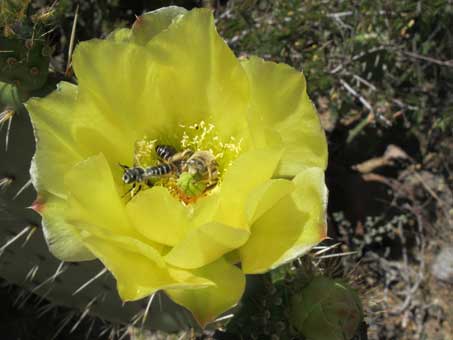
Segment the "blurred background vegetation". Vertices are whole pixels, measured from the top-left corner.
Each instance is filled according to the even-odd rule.
[[[430,268],[440,250],[453,244],[453,95],[453,4],[451,0],[412,1],[402,0],[313,0],[145,1],[112,0],[58,1],[34,0],[29,10],[35,12],[52,5],[52,26],[46,34],[55,50],[51,59],[51,70],[57,79],[64,79],[70,39],[76,7],[79,6],[75,41],[104,37],[114,29],[131,25],[137,15],[166,5],[179,5],[188,8],[204,6],[214,9],[219,32],[238,56],[257,55],[268,60],[286,63],[305,73],[310,96],[317,108],[323,125],[328,134],[330,157],[327,179],[330,192],[329,223],[331,237],[342,242],[341,251],[355,251],[356,255],[343,258],[340,276],[347,276],[363,295],[369,339],[428,339],[451,340],[453,332],[452,296],[447,283],[438,281]],[[260,328],[252,320],[241,331]]]

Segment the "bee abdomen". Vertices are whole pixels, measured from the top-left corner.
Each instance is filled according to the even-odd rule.
[[[135,182],[139,182],[143,180],[144,169],[143,169],[139,167],[135,167],[133,168],[125,168],[122,179],[124,183],[129,184]]]
[[[176,154],[176,149],[173,147],[169,145],[157,145],[156,148],[156,152],[157,154],[161,159],[166,161],[170,159],[172,156]]]
[[[149,167],[145,169],[145,176],[148,177],[154,177],[163,176],[168,174],[172,172],[172,168],[171,165],[167,164],[160,164],[160,165]]]

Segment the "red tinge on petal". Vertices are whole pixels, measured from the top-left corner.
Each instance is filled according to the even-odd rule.
[[[45,204],[41,196],[38,196],[34,202],[32,203],[31,208],[32,209],[38,213],[42,213],[44,209],[45,205]]]
[[[328,230],[327,224],[323,224],[325,223],[321,224],[320,229],[320,238],[321,240],[325,240],[325,239],[329,238],[327,234],[327,230]]]
[[[143,20],[142,16],[137,16],[136,14],[136,19],[132,26],[132,30],[134,31],[138,29],[139,29],[143,22]]]

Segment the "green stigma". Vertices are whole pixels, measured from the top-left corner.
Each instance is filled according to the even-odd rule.
[[[206,184],[202,182],[199,181],[194,175],[187,172],[183,172],[179,177],[176,183],[179,189],[186,195],[190,197],[194,197],[199,196],[204,193],[204,192],[206,188]]]

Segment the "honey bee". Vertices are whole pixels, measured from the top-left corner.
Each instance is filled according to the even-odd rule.
[[[193,153],[183,165],[182,170],[183,172],[187,172],[195,177],[198,181],[206,184],[206,189],[211,188],[217,184],[219,175],[217,159],[215,157],[211,152],[207,151],[197,151]]]

